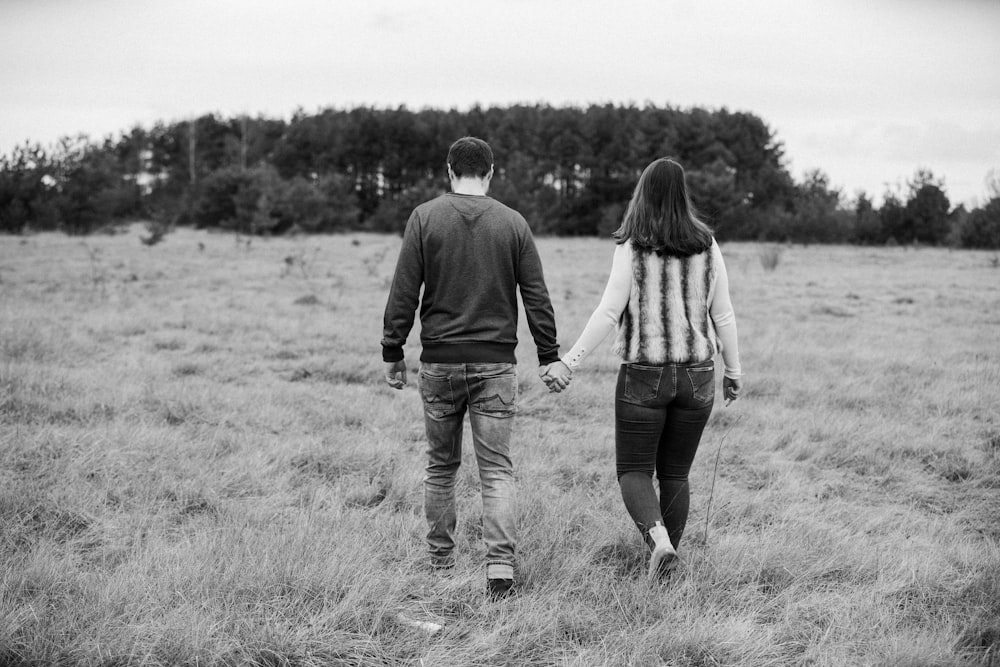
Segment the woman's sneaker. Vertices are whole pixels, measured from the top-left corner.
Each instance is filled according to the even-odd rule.
[[[648,534],[651,544],[651,552],[648,575],[652,578],[665,574],[671,570],[677,557],[677,553],[670,541],[668,533],[660,521],[648,530]]]

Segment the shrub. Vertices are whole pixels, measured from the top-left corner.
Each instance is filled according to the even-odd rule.
[[[758,253],[761,265],[765,270],[770,272],[776,269],[780,261],[783,252],[781,247],[776,245],[766,245],[761,248]]]
[[[969,248],[1000,249],[1000,197],[995,197],[982,208],[978,208],[969,213],[960,224],[958,230],[959,241],[962,246]]]
[[[192,220],[200,228],[220,226],[237,219],[236,204],[236,196],[246,179],[246,174],[239,169],[229,168],[213,172],[199,183],[192,208]]]
[[[40,146],[27,144],[15,148],[10,156],[0,156],[0,233],[20,233],[30,228],[40,230],[55,229],[58,225],[58,214],[55,204],[56,188],[53,176],[54,166],[50,157]]]
[[[402,233],[406,223],[413,209],[421,203],[437,196],[441,193],[440,189],[429,181],[425,179],[413,187],[407,188],[395,193],[386,194],[371,217],[365,221],[365,227],[371,231]]]
[[[286,187],[273,167],[262,166],[244,170],[238,167],[228,167],[213,172],[203,180],[199,187],[193,214],[194,222],[200,227],[221,227],[248,234],[260,234],[281,231],[282,221],[281,205]]]

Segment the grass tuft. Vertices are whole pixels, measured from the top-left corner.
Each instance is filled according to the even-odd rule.
[[[153,342],[153,349],[159,351],[174,351],[183,350],[186,345],[182,339],[174,339],[158,340]]]
[[[293,303],[296,305],[319,305],[321,302],[319,298],[313,294],[308,294],[295,299]]]
[[[200,364],[192,362],[184,362],[173,367],[172,372],[176,377],[186,377],[199,375],[203,373],[203,368]]]

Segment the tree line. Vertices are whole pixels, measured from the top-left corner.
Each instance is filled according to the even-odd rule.
[[[143,219],[165,230],[178,225],[228,229],[248,234],[282,234],[291,232],[400,231],[413,206],[446,190],[445,153],[453,139],[470,134],[488,140],[494,148],[497,167],[489,194],[522,212],[538,235],[607,235],[617,227],[642,168],[657,156],[673,156],[686,167],[693,198],[721,239],[870,244],[920,244],[1000,248],[1000,187],[993,187],[988,203],[971,211],[951,206],[943,183],[927,170],[917,170],[905,193],[886,192],[880,207],[863,191],[850,200],[817,169],[795,182],[784,165],[783,146],[765,122],[754,114],[729,110],[605,104],[582,107],[523,105],[456,110],[358,107],[295,113],[290,120],[209,114],[191,120],[136,127],[118,137],[95,143],[84,136],[66,138],[50,149],[29,142],[0,157],[0,233],[58,230],[73,234],[87,234],[117,221]]]

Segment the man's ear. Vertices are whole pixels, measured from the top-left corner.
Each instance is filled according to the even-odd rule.
[[[451,163],[446,163],[447,171],[449,179],[455,180],[457,178],[450,164]]]
[[[485,176],[484,179],[487,181],[491,180],[494,175],[494,165],[491,164],[490,170],[488,172]]]

